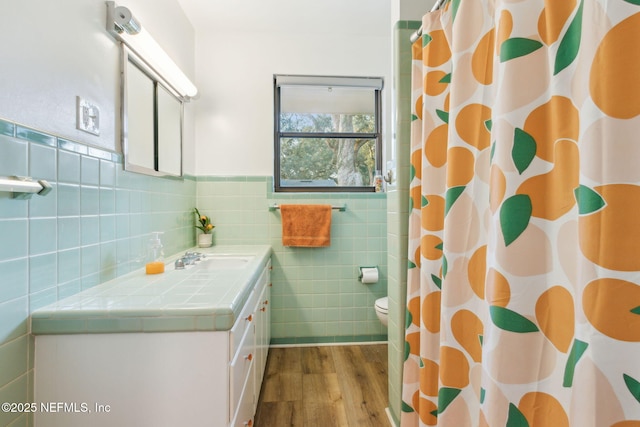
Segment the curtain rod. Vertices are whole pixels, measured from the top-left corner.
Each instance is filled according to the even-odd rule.
[[[422,26],[420,26],[420,28],[411,35],[410,38],[411,43],[414,43],[422,34]],[[430,13],[435,11],[442,7],[446,2],[448,0],[437,0],[436,2],[430,11]]]

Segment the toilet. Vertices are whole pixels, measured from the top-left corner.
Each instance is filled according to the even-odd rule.
[[[388,297],[384,297],[376,300],[375,303],[375,309],[377,316],[381,322],[385,327],[388,326]]]

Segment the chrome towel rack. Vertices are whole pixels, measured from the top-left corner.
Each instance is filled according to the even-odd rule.
[[[37,194],[41,196],[44,196],[52,190],[52,186],[45,180],[34,180],[30,177],[12,176],[7,177],[0,177],[0,192],[11,192],[13,198],[24,199],[29,199],[33,194]]]
[[[345,204],[341,206],[334,206],[330,207],[334,210],[337,210],[341,212],[345,212],[346,210],[347,205]],[[280,206],[276,204],[273,204],[269,206],[269,211],[274,211],[280,209]]]

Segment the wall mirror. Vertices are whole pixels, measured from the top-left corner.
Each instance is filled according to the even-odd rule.
[[[129,171],[157,176],[182,176],[183,105],[183,99],[157,74],[141,59],[125,46],[121,44],[122,52],[121,72],[122,78],[122,146],[124,157],[124,168]]]

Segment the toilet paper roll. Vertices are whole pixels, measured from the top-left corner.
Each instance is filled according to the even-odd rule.
[[[363,284],[377,283],[379,276],[377,267],[360,267],[360,279]]]

